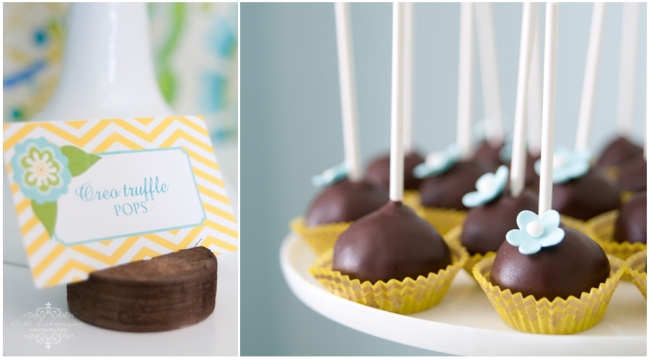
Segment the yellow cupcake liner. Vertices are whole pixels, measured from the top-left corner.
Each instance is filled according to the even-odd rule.
[[[455,227],[463,224],[466,217],[467,211],[461,210],[430,207],[424,207],[419,204],[412,209],[421,217],[431,225],[443,236]]]
[[[645,250],[635,254],[627,259],[627,274],[630,278],[631,282],[633,282],[647,300],[647,275],[646,271],[647,259],[647,251]]]
[[[418,207],[420,203],[420,198],[419,191],[415,190],[405,190],[404,192],[403,199],[402,203],[414,209]]]
[[[591,233],[593,238],[603,249],[608,254],[614,256],[620,259],[625,260],[637,253],[646,250],[646,244],[625,242],[620,243],[613,240],[615,225],[616,220],[619,214],[619,211],[615,210],[600,215],[592,219],[588,222],[589,230]]]
[[[491,251],[484,254],[479,254],[469,255],[468,260],[464,263],[463,267],[467,272],[473,279],[473,269],[474,265],[483,259],[488,257],[495,256],[497,252]],[[457,226],[452,229],[444,236],[447,242],[456,244],[456,246],[462,246],[461,242],[462,226]]]
[[[326,251],[333,248],[340,234],[342,234],[351,224],[352,222],[328,224],[311,227],[307,226],[304,217],[299,217],[294,219],[290,223],[290,228],[301,236],[311,247],[317,255],[321,254]]]
[[[469,254],[462,248],[449,243],[453,262],[445,268],[436,273],[429,273],[427,277],[421,275],[415,280],[408,278],[404,280],[391,279],[387,283],[383,281],[372,283],[368,281],[361,282],[357,279],[350,279],[349,275],[344,275],[337,271],[331,270],[333,258],[333,249],[326,251],[313,263],[309,271],[329,292],[346,299],[365,305],[394,313],[405,314],[415,313],[431,308],[441,301],[457,273],[462,267]]]
[[[490,257],[482,260],[476,264],[473,270],[474,276],[498,313],[507,325],[519,331],[537,334],[571,334],[584,331],[596,325],[602,318],[621,277],[625,273],[627,266],[623,261],[612,256],[608,256],[611,267],[611,273],[607,280],[597,288],[593,288],[589,293],[582,293],[579,299],[571,295],[568,299],[556,298],[551,302],[546,298],[537,300],[531,295],[524,298],[520,292],[512,294],[510,290],[502,290],[497,286],[492,285],[489,280],[492,267],[495,257]]]

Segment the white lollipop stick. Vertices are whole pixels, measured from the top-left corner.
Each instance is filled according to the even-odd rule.
[[[393,25],[392,48],[392,80],[391,103],[391,141],[390,164],[390,199],[393,201],[403,201],[404,160],[403,137],[403,84],[404,34],[405,8],[404,3],[395,3],[393,5]]]
[[[538,214],[541,215],[552,208],[552,184],[554,133],[555,116],[556,84],[557,60],[558,28],[558,3],[547,3],[546,8],[545,41],[544,60],[543,89],[542,139],[539,204],[539,210]]]
[[[481,79],[486,121],[486,138],[490,145],[494,147],[501,145],[504,140],[501,111],[501,103],[499,87],[497,60],[491,7],[491,3],[476,3],[476,14],[477,38]]]
[[[404,125],[404,149],[405,153],[412,151],[413,125],[413,114],[414,64],[414,3],[405,3],[405,13],[404,66]]]
[[[348,179],[355,182],[362,180],[362,173],[359,147],[357,114],[356,95],[353,60],[353,52],[349,6],[349,3],[335,3],[336,32],[337,40],[341,102],[343,126],[345,159],[348,171]]]
[[[512,196],[517,197],[523,190],[525,185],[526,143],[525,139],[526,133],[526,119],[525,117],[527,108],[529,69],[531,57],[533,36],[533,30],[536,26],[536,3],[524,3],[522,23],[517,90],[517,97],[515,115],[513,149],[510,176],[510,187]]]
[[[473,69],[472,65],[473,53],[473,20],[474,4],[466,2],[461,4],[460,29],[459,73],[458,86],[458,107],[457,114],[458,118],[457,129],[457,144],[462,159],[469,159],[472,155],[471,132],[472,100],[472,73]]]
[[[618,135],[628,137],[632,133],[633,121],[633,109],[635,90],[636,55],[637,51],[638,21],[640,10],[639,3],[623,3],[622,29],[620,59],[617,110],[617,115],[616,122]]]
[[[598,74],[598,66],[600,58],[603,30],[605,10],[605,3],[594,3],[592,17],[589,42],[586,63],[585,72],[580,109],[575,147],[578,150],[584,150],[588,149],[590,132],[592,121]]]
[[[534,34],[533,39],[532,56],[530,68],[530,75],[529,84],[527,121],[528,127],[528,142],[529,152],[534,156],[539,156],[541,152],[541,125],[542,103],[542,75],[541,58],[540,23],[538,20],[538,8],[537,15],[536,25],[533,29]]]

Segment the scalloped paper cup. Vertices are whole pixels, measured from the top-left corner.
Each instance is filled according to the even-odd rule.
[[[637,253],[646,250],[646,244],[625,242],[620,243],[613,240],[615,225],[616,220],[619,214],[619,211],[615,210],[600,215],[592,219],[588,222],[589,230],[591,233],[593,238],[603,249],[608,254],[614,256],[620,259],[625,260]]]
[[[473,279],[473,269],[474,265],[483,259],[489,257],[495,256],[497,252],[491,251],[484,254],[478,254],[470,255],[467,250],[468,257],[467,261],[464,263],[463,267],[467,272]],[[444,236],[448,243],[453,243],[457,246],[465,247],[461,243],[462,226],[457,226],[452,229]]]
[[[647,251],[645,250],[635,254],[627,259],[627,274],[632,282],[633,282],[647,300],[647,275],[646,271],[647,259]]]
[[[336,295],[361,304],[387,311],[402,314],[416,313],[430,308],[439,303],[446,293],[456,274],[462,267],[469,254],[462,248],[449,243],[449,247],[452,253],[452,264],[436,273],[429,273],[427,277],[420,276],[415,280],[408,278],[404,280],[391,279],[387,282],[381,281],[374,283],[367,281],[361,283],[358,279],[350,279],[348,275],[344,275],[337,271],[332,271],[333,249],[326,251],[313,263],[309,271],[328,291]]]
[[[290,223],[290,228],[301,236],[311,247],[317,255],[319,255],[328,250],[333,248],[340,234],[342,234],[351,224],[352,222],[328,224],[311,227],[307,227],[304,216],[293,219]]]
[[[579,299],[571,295],[567,299],[557,298],[550,302],[547,298],[537,300],[531,295],[524,298],[520,292],[512,294],[510,290],[502,290],[497,286],[492,285],[489,280],[491,270],[495,257],[490,257],[482,260],[475,265],[473,270],[474,276],[498,313],[507,325],[519,331],[537,334],[571,334],[584,331],[596,325],[602,318],[621,277],[625,273],[627,266],[623,261],[612,256],[608,256],[611,267],[611,273],[607,280],[597,288],[593,288],[589,293],[582,293]]]
[[[413,209],[416,213],[434,227],[444,237],[449,231],[455,227],[463,224],[466,217],[467,211],[461,210],[430,207],[425,207],[418,203]]]

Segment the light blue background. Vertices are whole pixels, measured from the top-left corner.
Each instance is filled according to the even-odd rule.
[[[310,186],[311,176],[343,161],[343,150],[333,4],[263,4],[241,3],[241,355],[430,355],[434,353],[383,340],[351,330],[322,317],[302,304],[289,290],[281,274],[278,257],[280,243],[288,233],[288,222],[303,213],[318,191]],[[455,140],[458,68],[459,4],[455,3],[416,4],[415,144],[423,152],[442,149]],[[351,6],[362,155],[366,165],[376,154],[387,153],[389,146],[391,46],[391,4],[356,3]],[[592,8],[592,4],[560,4],[556,124],[556,144],[574,145]],[[613,134],[616,111],[622,4],[615,3],[608,6],[592,137],[593,148],[597,153]],[[522,7],[520,3],[499,3],[493,5],[503,109],[507,118],[506,129],[511,132],[514,110]],[[646,64],[646,4],[641,4],[635,119],[635,140],[641,143],[645,134]],[[476,62],[474,106],[474,123],[483,115],[479,73]]]

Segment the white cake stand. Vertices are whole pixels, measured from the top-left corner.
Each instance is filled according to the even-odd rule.
[[[598,325],[584,332],[571,335],[537,335],[520,332],[508,327],[501,319],[475,281],[463,269],[456,277],[444,299],[436,307],[413,315],[399,315],[355,303],[329,293],[308,273],[308,269],[317,256],[298,235],[292,233],[283,241],[280,251],[280,261],[284,276],[294,294],[304,303],[320,314],[336,322],[365,333],[400,343],[430,350],[459,355],[647,355],[647,303],[636,287],[630,282],[620,282],[604,317]]]

